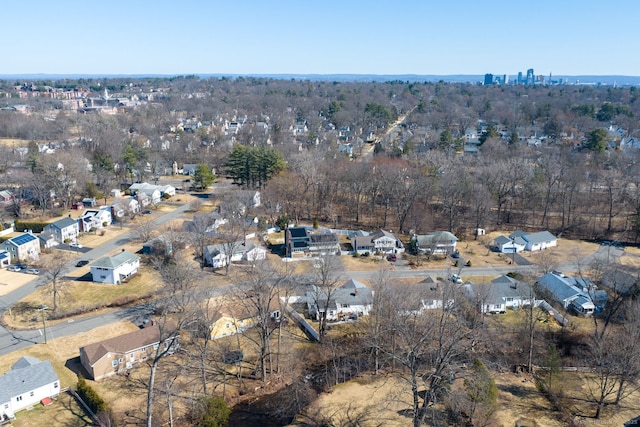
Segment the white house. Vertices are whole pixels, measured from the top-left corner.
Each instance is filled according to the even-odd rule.
[[[44,400],[53,398],[59,395],[60,391],[60,381],[49,360],[41,361],[36,358],[28,356],[22,356],[11,368],[11,370],[0,377],[0,412],[2,420],[10,419],[14,419],[14,414],[21,410],[32,406]]]
[[[80,228],[82,232],[87,232],[93,229],[100,229],[111,224],[112,220],[112,216],[111,207],[104,206],[97,209],[88,209],[84,211],[79,219]]]
[[[93,282],[116,284],[120,284],[138,271],[140,260],[138,256],[128,251],[125,250],[113,256],[105,256],[93,262],[90,267]]]
[[[245,242],[239,241],[227,244],[219,244],[207,246],[204,251],[204,255],[206,262],[214,268],[221,268],[227,266],[228,251],[232,251],[232,254],[230,258],[231,262],[246,261],[254,261],[266,259],[266,251],[265,249],[254,244],[251,240]]]
[[[526,241],[519,237],[512,239],[502,235],[494,238],[494,246],[498,252],[507,253],[520,252],[524,250],[526,246]]]
[[[126,215],[135,214],[140,212],[140,206],[137,200],[134,198],[125,197],[127,198],[115,198],[112,203],[112,215],[116,217],[116,218],[120,218]]]
[[[76,242],[80,231],[79,225],[77,220],[70,217],[70,216],[49,224],[43,228],[43,232],[51,232],[58,243],[63,243]]]
[[[524,232],[520,230],[516,230],[508,237],[514,240],[522,239],[525,243],[525,250],[532,251],[543,250],[548,248],[557,246],[557,238],[552,234],[548,231],[544,231],[530,234]]]
[[[464,285],[463,289],[468,297],[477,307],[481,313],[488,314],[505,313],[507,309],[516,309],[525,305],[535,304],[532,288],[528,284],[504,275],[494,280],[489,284],[475,284],[469,283]]]
[[[379,230],[379,231],[363,236],[358,235],[353,237],[351,241],[353,248],[356,253],[363,254],[367,252],[372,253],[394,253],[403,252],[404,250],[402,243],[395,235],[384,230]]]
[[[310,291],[306,293],[307,306],[310,316],[318,320],[322,313],[326,312],[325,320],[335,321],[347,318],[354,315],[358,316],[363,315],[368,315],[373,305],[373,294],[372,290],[362,283],[355,280],[351,279],[328,295],[323,289],[313,285]]]
[[[440,231],[424,234],[426,235],[414,235],[412,238],[416,245],[417,251],[430,254],[444,254],[446,255],[455,253],[456,249],[456,245],[458,240],[456,236],[447,231]]]
[[[531,251],[537,251],[557,246],[557,238],[548,231],[544,231],[530,234],[520,230],[516,230],[507,237],[505,236],[499,236],[494,239],[494,246],[499,252],[506,253],[519,252],[524,250]]]

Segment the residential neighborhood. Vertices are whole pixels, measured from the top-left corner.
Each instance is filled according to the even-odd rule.
[[[637,245],[637,142],[635,89],[553,84],[531,73],[509,85],[501,77],[480,85],[439,82],[335,82],[257,78],[134,78],[28,82],[0,80],[0,94],[8,106],[0,109],[0,296],[4,328],[0,335],[0,363],[8,374],[48,361],[56,371],[6,400],[3,417],[19,420],[61,407],[70,426],[79,413],[98,426],[105,417],[67,399],[81,377],[104,401],[115,424],[195,425],[200,403],[215,396],[230,408],[234,425],[303,425],[338,424],[345,408],[388,425],[528,425],[561,426],[587,416],[620,424],[637,416],[637,344],[635,312],[640,252]],[[478,380],[496,383],[496,401],[477,400],[469,385]],[[329,394],[343,399],[330,410],[320,409]],[[354,396],[367,396],[373,407],[350,406]],[[597,394],[605,378],[615,383]]]

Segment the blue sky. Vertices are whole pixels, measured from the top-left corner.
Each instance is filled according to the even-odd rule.
[[[623,75],[640,76],[640,33],[637,26],[640,9],[639,0],[610,0],[606,2],[589,2],[573,0],[545,0],[502,2],[479,0],[339,1],[247,0],[239,2],[212,0],[58,0],[25,0],[8,2],[0,7],[3,39],[0,45],[0,74],[46,73],[51,74],[388,74],[515,74],[533,67],[537,75]]]

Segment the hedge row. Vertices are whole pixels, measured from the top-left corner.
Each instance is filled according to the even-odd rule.
[[[77,384],[77,393],[82,399],[97,416],[99,414],[103,416],[107,415],[113,423],[113,413],[111,409],[107,404],[97,393],[94,389],[90,387],[82,376],[79,376]]]
[[[30,230],[35,233],[41,233],[43,230],[49,223],[43,222],[24,222],[17,220],[14,222],[15,231],[23,232],[27,230]]]

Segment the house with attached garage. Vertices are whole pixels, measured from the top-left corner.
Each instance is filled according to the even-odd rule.
[[[59,395],[60,391],[60,381],[49,360],[41,361],[35,357],[23,356],[12,366],[10,371],[0,376],[0,424],[4,424],[4,421],[14,419],[14,414],[23,409],[29,408],[38,403],[46,404]]]
[[[121,252],[113,256],[106,256],[99,259],[90,264],[90,268],[93,282],[116,284],[120,284],[139,271],[140,259],[137,255],[123,249]]]
[[[543,250],[548,248],[557,246],[557,237],[547,231],[532,233],[527,233],[520,230],[516,230],[507,237],[502,235],[495,238],[494,241],[494,247],[499,252],[506,253],[519,252],[524,250],[533,251]]]
[[[393,234],[382,229],[367,235],[355,235],[351,241],[354,252],[359,254],[372,253],[396,253],[403,252],[404,248],[402,242]]]
[[[24,233],[20,235],[9,239],[0,245],[0,249],[3,249],[10,253],[12,259],[22,261],[37,260],[40,253],[40,246],[39,239],[31,233]]]
[[[589,279],[580,277],[576,278],[567,276],[560,272],[556,271],[546,274],[539,278],[536,283],[540,292],[559,303],[565,309],[574,312],[579,315],[590,315],[603,309],[609,298],[606,292],[598,289]]]
[[[78,222],[78,220],[74,219],[69,216],[49,224],[44,227],[43,232],[48,232],[52,233],[56,241],[61,244],[64,243],[68,243],[77,242],[80,229]]]
[[[151,324],[139,330],[116,337],[84,346],[79,349],[80,355],[80,363],[90,378],[96,381],[128,370],[145,361],[149,358],[153,358],[160,347],[162,351],[166,350],[170,355],[179,348],[179,335],[172,335],[167,337],[161,342],[161,334],[158,325]]]

